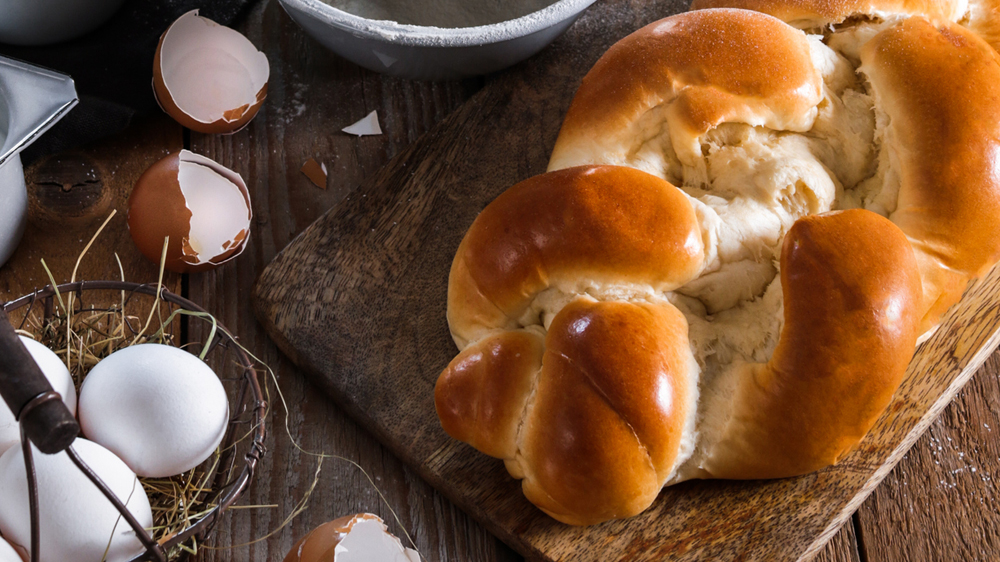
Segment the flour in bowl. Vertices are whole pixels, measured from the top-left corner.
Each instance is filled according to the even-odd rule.
[[[515,19],[537,11],[555,3],[558,0],[324,0],[327,4],[351,14],[370,19],[392,21],[402,24],[448,28],[460,28],[487,25]]]

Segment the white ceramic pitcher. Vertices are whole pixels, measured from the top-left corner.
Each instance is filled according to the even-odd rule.
[[[78,101],[73,81],[69,76],[0,56],[0,267],[4,264],[13,253],[22,236],[27,217],[27,196],[24,176],[19,153],[69,111]]]

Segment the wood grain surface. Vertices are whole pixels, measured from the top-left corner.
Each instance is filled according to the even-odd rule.
[[[582,74],[612,42],[642,24],[685,7],[664,2],[638,5],[605,1],[543,55],[498,80],[365,184],[334,212],[324,216],[274,262],[257,285],[258,313],[284,351],[315,376],[333,397],[430,482],[528,557],[548,560],[795,559],[813,557],[889,471],[996,346],[997,313],[992,303],[1000,272],[971,292],[934,338],[923,346],[891,408],[858,450],[837,467],[801,478],[766,483],[689,483],[666,490],[649,512],[631,520],[582,529],[561,526],[531,508],[500,464],[448,439],[440,429],[433,411],[432,388],[438,372],[454,354],[443,316],[448,266],[459,240],[479,210],[509,185],[543,170],[558,124]]]
[[[77,279],[120,279],[123,273],[127,280],[156,281],[158,267],[145,259],[133,245],[126,224],[127,201],[136,180],[146,168],[168,154],[182,148],[182,129],[163,115],[138,121],[120,136],[95,146],[42,158],[26,167],[26,182],[29,198],[29,222],[20,246],[0,272],[0,300],[10,300],[49,284],[49,278],[40,261],[44,260],[57,283],[69,282],[78,257],[97,230],[114,209],[118,211],[80,265]],[[172,290],[181,290],[181,276],[167,274],[163,283]],[[116,260],[116,254],[121,262],[121,270]]]
[[[381,516],[397,536],[408,532],[427,560],[503,562],[517,559],[516,555],[407,468],[315,387],[276,348],[253,317],[248,298],[257,275],[297,234],[356,188],[358,184],[478,90],[482,80],[443,84],[419,83],[380,76],[335,57],[301,32],[275,1],[257,5],[241,27],[251,41],[262,48],[272,63],[268,98],[257,117],[242,132],[227,137],[191,133],[190,148],[239,172],[248,183],[255,213],[249,244],[239,259],[213,272],[189,276],[188,295],[238,332],[243,343],[274,369],[289,409],[288,424],[292,437],[307,451],[341,456],[361,466],[336,458],[325,459],[306,511],[266,541],[260,539],[279,528],[313,485],[318,459],[297,449],[284,431],[285,414],[274,395],[269,448],[253,485],[240,503],[254,507],[234,511],[216,529],[214,542],[198,558],[207,561],[251,560],[280,561],[298,538],[320,524],[346,514],[365,511]],[[339,130],[377,109],[385,135],[358,139]],[[325,190],[317,188],[298,170],[309,157],[325,163],[330,173]],[[370,483],[362,470],[372,476],[376,487]]]
[[[152,281],[156,270],[135,251],[124,227],[125,199],[141,170],[165,154],[185,146],[217,159],[244,174],[253,189],[255,218],[249,249],[239,259],[212,273],[170,278],[170,287],[199,300],[239,334],[243,342],[273,367],[292,411],[288,421],[293,435],[305,448],[351,459],[370,474],[403,525],[395,524],[392,513],[360,470],[348,462],[331,458],[324,462],[317,485],[304,512],[274,534],[312,484],[317,460],[296,450],[282,432],[283,414],[275,408],[269,448],[254,482],[237,509],[227,513],[208,548],[202,548],[196,560],[280,561],[297,539],[321,523],[347,513],[370,511],[386,518],[394,534],[410,533],[427,561],[521,561],[518,556],[420,478],[326,395],[274,347],[252,315],[248,296],[254,280],[268,262],[298,234],[352,192],[360,198],[374,185],[371,179],[378,169],[476,92],[482,81],[428,84],[386,78],[358,68],[331,54],[301,31],[273,0],[261,0],[237,27],[266,52],[271,63],[270,95],[259,116],[245,130],[228,137],[183,136],[181,128],[161,114],[139,122],[120,136],[91,147],[46,158],[27,168],[29,190],[33,193],[31,224],[18,254],[0,270],[0,299],[11,299],[46,283],[39,259],[44,257],[59,281],[68,280],[76,255],[112,205],[120,213],[81,268],[80,278],[116,277],[113,253],[120,255],[129,280]],[[816,561],[1000,560],[1000,515],[995,508],[1000,451],[995,433],[1000,426],[1000,360],[994,355],[854,515],[816,557]],[[339,129],[377,108],[386,136],[358,139],[339,133]],[[297,170],[310,156],[326,163],[331,171],[326,192],[313,186]],[[628,11],[644,2],[600,2]],[[78,190],[87,196],[77,200],[65,194]],[[597,26],[601,23],[589,18],[580,25]]]

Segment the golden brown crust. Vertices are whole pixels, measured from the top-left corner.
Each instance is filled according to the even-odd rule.
[[[652,503],[664,482],[694,477],[775,478],[804,474],[835,463],[862,439],[891,401],[918,340],[961,295],[968,282],[1000,259],[1000,175],[995,170],[1000,141],[1000,56],[972,32],[946,20],[964,18],[964,6],[954,2],[827,0],[792,1],[738,0],[739,6],[771,12],[804,28],[883,17],[888,21],[838,34],[841,55],[770,16],[739,10],[708,10],[672,17],[640,30],[614,46],[584,79],[556,143],[548,173],[517,185],[484,210],[461,244],[449,278],[449,324],[460,347],[475,341],[441,376],[437,397],[446,431],[505,461],[531,501],[561,522],[587,524],[634,515]],[[710,214],[706,200],[725,208],[726,198],[701,185],[687,167],[712,164],[700,144],[748,127],[727,127],[704,139],[704,133],[724,122],[745,123],[784,132],[809,132],[823,94],[834,109],[822,119],[866,113],[873,98],[877,117],[855,144],[865,151],[875,135],[879,160],[843,186],[824,205],[867,205],[891,216],[855,209],[801,218],[784,234],[780,270],[785,322],[769,362],[750,363],[769,351],[775,327],[752,325],[759,332],[731,344],[722,330],[751,323],[734,313],[729,327],[715,323],[723,313],[705,318],[694,293],[666,295],[703,273],[706,250],[747,241],[712,225],[751,229],[725,213]],[[610,166],[564,168],[581,164],[627,162],[653,169],[661,157],[673,167],[679,159],[701,215],[681,191],[642,172]],[[718,368],[706,359],[696,447],[691,440],[699,372],[691,352],[717,343],[739,359]],[[807,151],[775,132],[776,141],[760,150],[797,156],[778,163],[794,166]],[[748,315],[779,304],[772,291],[737,312]],[[963,21],[975,30],[979,11],[994,13],[993,0],[982,0]],[[512,332],[535,322],[539,308],[551,323],[542,346],[539,327]],[[684,315],[661,298],[676,299],[696,328],[691,343]],[[870,90],[849,71],[859,56]],[[744,189],[740,177],[719,189]]]
[[[949,21],[956,21],[964,15],[966,4],[957,0],[693,0],[691,10],[698,10],[716,8],[736,8],[750,10],[771,15],[795,27],[802,29],[817,28],[832,24],[838,24],[852,17],[864,16],[873,17],[885,17],[891,15],[923,15],[936,20]]]
[[[901,182],[897,206],[889,218],[900,227],[913,244],[924,278],[924,330],[936,325],[947,308],[958,301],[969,280],[981,275],[1000,259],[1000,176],[997,172],[997,156],[1000,152],[1000,55],[970,31],[951,23],[938,28],[921,18],[910,18],[876,35],[862,50],[862,68],[878,95],[878,103],[889,118],[892,149],[896,154]]]
[[[892,398],[913,353],[918,332],[921,281],[912,249],[901,231],[886,219],[870,211],[853,210],[800,218],[785,237],[781,260],[785,322],[777,348],[767,365],[753,365],[738,383],[730,422],[703,467],[712,477],[749,479],[786,477],[802,474],[833,464],[865,435]]]
[[[671,290],[690,280],[702,267],[703,243],[694,210],[684,194],[667,182],[635,169],[602,166],[577,168],[535,176],[512,187],[484,209],[469,230],[458,249],[449,278],[448,313],[449,326],[461,347],[496,328],[511,328],[539,292],[553,285],[583,289],[589,284],[639,283],[657,290]]]
[[[668,121],[675,151],[682,160],[701,156],[697,138],[723,122],[738,122],[784,130],[804,131],[812,124],[821,95],[821,77],[812,64],[806,35],[769,16],[742,10],[709,10],[675,15],[644,27],[612,46],[584,78],[564,121],[549,164],[549,171],[585,164],[623,163],[628,152],[636,149],[643,136],[636,123],[653,108],[669,106]]]
[[[555,518],[569,524],[584,525],[638,514],[652,503],[674,466],[690,404],[691,364],[686,322],[682,314],[670,304],[637,304],[579,299],[566,306],[553,320],[545,342],[546,350],[536,396],[525,423],[522,465],[526,474],[523,486],[526,497]]]
[[[488,455],[511,460],[517,453],[516,434],[525,406],[542,363],[544,349],[542,336],[533,332],[519,330],[502,333],[485,338],[463,350],[439,376],[435,389],[435,407],[443,428],[452,437],[467,443]]]

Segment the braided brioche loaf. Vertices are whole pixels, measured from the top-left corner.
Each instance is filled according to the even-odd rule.
[[[803,474],[833,464],[861,440],[891,400],[921,335],[928,336],[968,283],[1000,260],[1000,57],[975,31],[992,41],[989,5],[885,1],[878,5],[847,0],[698,0],[694,3],[752,8],[696,10],[651,24],[614,45],[585,77],[565,119],[546,173],[513,186],[489,205],[474,222],[457,251],[449,279],[448,322],[460,353],[441,374],[435,392],[437,412],[447,433],[504,462],[530,501],[560,521],[581,525],[638,514],[652,503],[662,486],[693,478],[777,478]]]

